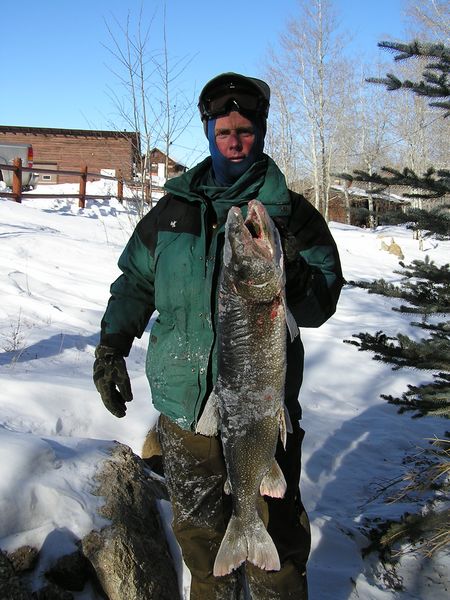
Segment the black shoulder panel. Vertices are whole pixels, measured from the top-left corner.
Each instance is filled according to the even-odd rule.
[[[176,233],[187,233],[198,236],[201,236],[201,216],[200,203],[187,200],[171,194],[168,194],[160,199],[147,215],[143,217],[136,227],[136,231],[143,243],[150,251],[153,256],[156,247],[158,231],[170,231]]]

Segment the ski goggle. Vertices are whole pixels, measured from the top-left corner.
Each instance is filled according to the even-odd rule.
[[[203,92],[198,105],[202,120],[218,117],[226,114],[233,110],[246,113],[258,113],[267,118],[269,110],[269,101],[261,94],[257,94],[255,88],[247,88],[240,83],[238,85],[230,82],[214,87],[209,93],[207,89]]]

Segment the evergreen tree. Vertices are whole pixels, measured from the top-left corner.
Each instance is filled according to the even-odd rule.
[[[424,320],[420,323],[413,321],[412,325],[422,328],[430,333],[429,337],[416,341],[401,333],[396,336],[388,336],[381,330],[373,334],[361,332],[352,336],[358,340],[344,340],[344,342],[357,346],[360,351],[370,351],[374,353],[374,359],[392,364],[394,369],[409,367],[431,370],[450,371],[450,321],[429,324],[426,319],[432,314],[450,314],[450,268],[449,264],[438,267],[427,256],[424,261],[414,260],[409,266],[400,261],[401,269],[393,272],[403,276],[397,286],[382,279],[371,282],[357,281],[349,281],[350,284],[367,289],[369,293],[376,293],[405,300],[409,303],[392,309],[406,313],[422,314]],[[440,387],[439,383],[429,385]]]
[[[389,483],[391,491],[390,502],[415,499],[418,503],[422,501],[424,496],[428,499],[419,513],[405,513],[398,521],[388,520],[382,521],[369,531],[370,545],[363,550],[363,556],[377,550],[383,562],[395,563],[402,554],[402,546],[408,544],[406,551],[419,547],[425,555],[430,556],[442,549],[448,548],[450,541],[450,510],[445,504],[450,488],[449,484],[450,464],[450,440],[435,438],[426,452],[422,453],[412,460],[412,464],[404,476]],[[438,508],[433,506],[433,496],[443,501]]]
[[[374,293],[406,300],[410,304],[406,306],[394,307],[392,309],[407,313],[418,313],[426,315],[433,314],[443,314],[450,313],[450,265],[448,264],[438,267],[426,255],[425,260],[414,260],[409,266],[400,261],[401,270],[393,270],[396,274],[403,275],[399,285],[395,285],[382,279],[371,282],[359,281],[349,281],[350,284],[367,289],[369,293]]]
[[[432,383],[426,383],[419,386],[408,385],[408,391],[403,393],[401,398],[383,394],[380,396],[385,399],[390,403],[399,406],[399,412],[402,413],[406,411],[416,411],[415,417],[425,416],[429,415],[450,417],[450,374],[441,372],[433,375],[436,380]]]
[[[385,78],[370,78],[366,80],[371,83],[384,84],[389,91],[404,89],[412,92],[417,95],[433,98],[429,105],[444,111],[444,118],[450,115],[450,87],[448,79],[450,68],[450,48],[442,44],[436,43],[424,43],[417,41],[409,43],[399,43],[382,41],[377,45],[398,52],[393,60],[400,61],[412,58],[425,58],[430,60],[425,66],[420,81],[401,80],[392,73],[388,73]],[[416,198],[435,199],[445,197],[450,191],[450,170],[446,169],[435,170],[432,166],[424,174],[418,174],[408,168],[400,170],[387,166],[383,166],[379,173],[375,171],[371,173],[356,169],[352,175],[343,173],[339,176],[351,182],[356,181],[374,184],[378,187],[372,189],[372,194],[381,191],[391,186],[403,187],[409,189],[402,195],[407,198]]]
[[[450,371],[450,339],[448,335],[443,336],[433,332],[430,337],[416,341],[399,332],[396,337],[389,337],[380,330],[373,335],[366,333],[354,334],[353,337],[358,338],[359,342],[352,340],[343,340],[347,343],[357,346],[360,351],[369,351],[374,352],[374,359],[392,364],[394,370],[404,367],[412,367],[426,370],[441,369]]]
[[[380,330],[374,334],[360,333],[353,336],[360,341],[344,340],[344,342],[356,345],[359,350],[368,350],[374,353],[374,359],[390,363],[396,369],[407,367],[436,371],[433,375],[434,381],[418,385],[408,385],[408,389],[400,398],[383,394],[382,398],[399,407],[399,412],[414,411],[413,417],[434,416],[450,418],[450,321],[427,323],[427,317],[432,313],[450,314],[450,279],[449,264],[438,267],[428,257],[423,261],[414,260],[409,266],[401,262],[402,271],[395,271],[403,276],[399,286],[381,280],[370,282],[353,282],[353,284],[367,289],[369,293],[377,293],[406,300],[409,304],[394,310],[424,314],[422,322],[412,322],[413,325],[429,332],[429,337],[416,341],[401,333],[391,338]],[[397,480],[387,484],[384,491],[389,488],[393,495],[388,501],[415,500],[420,510],[414,514],[405,513],[399,521],[382,521],[369,531],[370,544],[364,551],[364,555],[377,550],[383,562],[387,560],[393,564],[400,557],[406,543],[408,551],[417,548],[429,556],[450,544],[450,510],[438,500],[448,498],[450,466],[450,433],[446,439],[435,439],[431,446],[423,451]]]
[[[373,83],[384,84],[389,91],[401,89],[409,90],[418,95],[443,100],[430,102],[430,106],[445,110],[444,118],[450,115],[450,87],[448,79],[450,68],[450,48],[440,43],[424,43],[416,40],[410,43],[400,43],[385,41],[380,42],[377,46],[399,52],[393,59],[399,61],[416,57],[425,58],[432,61],[425,65],[422,75],[422,79],[418,82],[407,80],[402,81],[393,74],[388,73],[385,78],[368,78],[367,81]]]
[[[434,235],[436,239],[443,240],[450,239],[450,213],[449,211],[450,205],[440,205],[427,210],[415,208],[408,208],[405,212],[399,211],[390,211],[384,214],[379,215],[379,222],[381,225],[400,224],[406,224],[406,227],[416,232],[421,232],[424,238]]]

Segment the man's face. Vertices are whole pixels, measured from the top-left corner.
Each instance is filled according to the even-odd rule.
[[[215,141],[220,153],[232,162],[240,162],[247,157],[254,143],[255,139],[254,127],[251,121],[239,113],[234,111],[227,115],[216,118],[215,129]]]

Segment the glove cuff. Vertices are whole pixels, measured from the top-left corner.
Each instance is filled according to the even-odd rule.
[[[116,348],[100,344],[95,348],[95,358],[97,359],[104,360],[110,362],[116,358],[123,358],[122,352]]]

